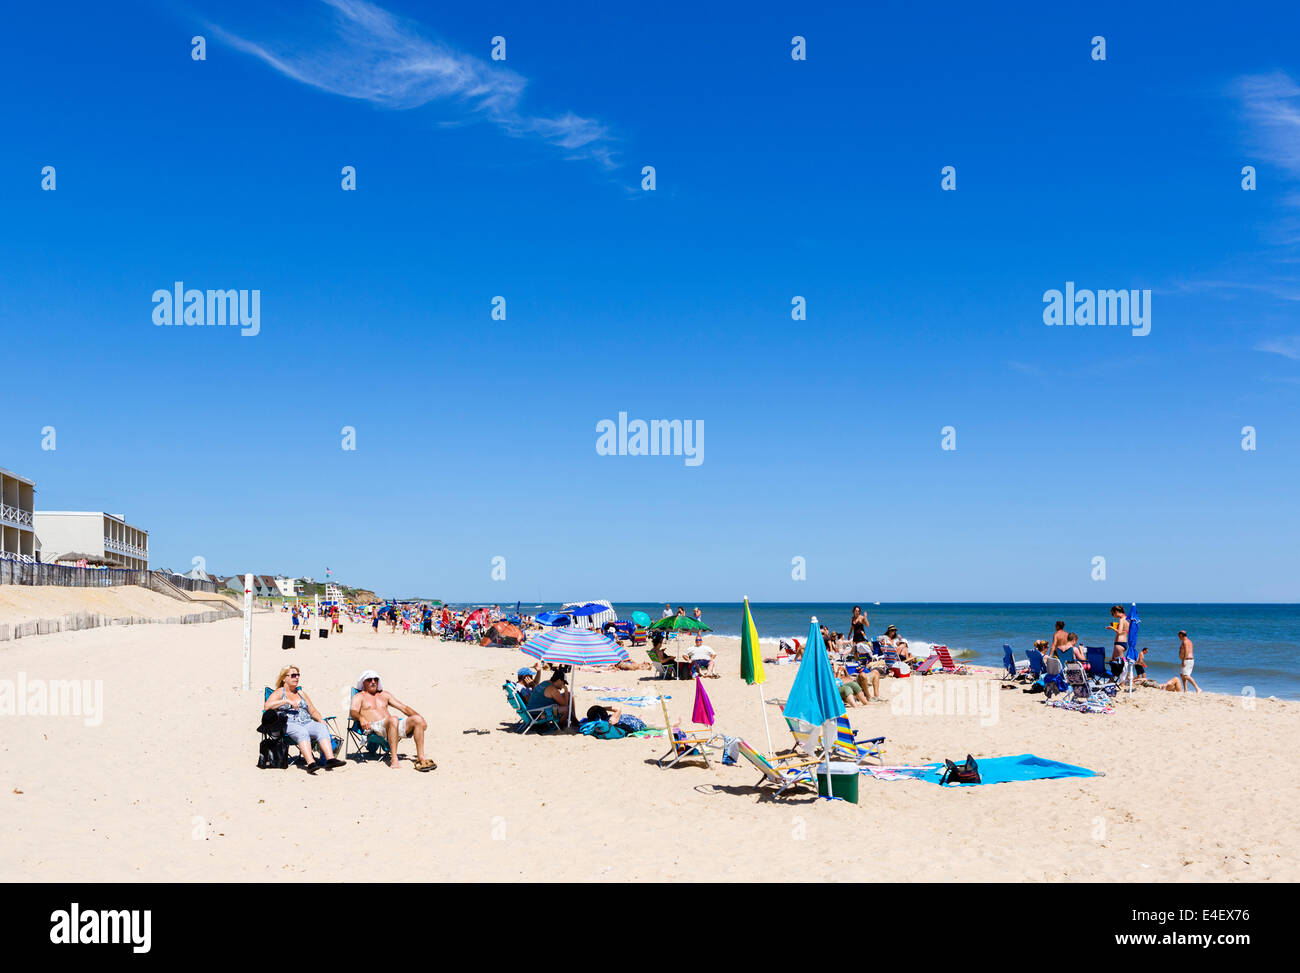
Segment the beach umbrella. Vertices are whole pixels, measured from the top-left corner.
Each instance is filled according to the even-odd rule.
[[[666,618],[661,618],[649,627],[654,630],[675,631],[695,631],[706,632],[712,630],[700,621],[684,615],[676,615]]]
[[[585,665],[610,665],[630,659],[627,651],[602,633],[589,629],[568,626],[548,631],[528,640],[521,648],[524,653],[543,662],[576,666]],[[570,690],[570,724],[572,721],[572,704],[573,694]]]
[[[592,602],[590,602],[569,610],[569,614],[578,617],[589,617],[603,612],[609,610],[607,606]]]
[[[756,628],[746,596],[743,600],[743,608],[741,628],[741,675],[748,685],[759,685],[758,694],[767,736],[769,754],[774,753],[768,722],[767,710],[763,700],[761,685],[766,679]]]
[[[710,700],[703,686],[701,678],[697,675],[695,679],[696,687],[692,719],[695,723],[707,726],[711,728],[715,721],[715,714]]]
[[[1125,655],[1125,666],[1128,672],[1129,692],[1132,692],[1132,682],[1136,661],[1138,657],[1137,638],[1140,626],[1140,619],[1135,603],[1131,603],[1127,618],[1129,623],[1128,638],[1128,644]]]
[[[810,724],[822,726],[824,760],[829,788],[830,770],[829,765],[835,721],[847,712],[838,688],[839,684],[832,671],[817,617],[812,616],[807,644],[787,700],[784,713],[787,718],[800,719]]]
[[[651,621],[649,615],[641,611],[633,611],[630,617],[635,625],[644,628],[649,628]]]
[[[543,611],[535,616],[535,621],[539,624],[546,626],[568,626],[571,621],[569,614],[553,611]]]

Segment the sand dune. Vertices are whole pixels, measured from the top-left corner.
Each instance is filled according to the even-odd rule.
[[[95,588],[85,588],[54,586],[0,585],[0,623],[12,623],[59,617],[70,613],[87,612],[115,617],[131,617],[165,618],[220,607],[216,605],[193,604],[135,585]]]
[[[258,614],[255,621],[254,686],[239,691],[241,622],[235,619],[200,626],[105,629],[18,641],[0,647],[0,678],[103,680],[102,723],[75,717],[9,717],[0,738],[0,880],[347,880],[376,865],[392,880],[773,880],[794,875],[806,880],[1296,880],[1298,780],[1286,771],[1300,724],[1300,703],[1143,692],[1108,717],[1047,709],[1034,697],[993,689],[997,717],[908,715],[885,703],[852,712],[853,724],[866,734],[886,734],[890,763],[1031,752],[1089,766],[1107,776],[959,789],[861,779],[861,804],[762,797],[750,766],[657,768],[661,740],[598,741],[580,736],[516,736],[500,683],[526,659],[519,651],[452,644],[349,626],[344,635],[282,652],[283,615]],[[364,667],[378,668],[390,689],[429,719],[436,771],[426,775],[369,762],[318,776],[255,768],[262,689],[288,660],[302,667],[304,687],[327,713],[344,713],[345,689]],[[763,747],[764,727],[757,690],[739,680],[735,641],[713,638],[725,677],[706,682],[722,729]],[[671,694],[670,711],[689,725],[692,684],[652,681],[647,672],[578,672],[576,683]],[[772,667],[763,697],[785,697],[795,667]],[[790,743],[777,708],[767,706],[774,740]],[[935,676],[933,685],[977,682],[978,676]],[[912,681],[887,680],[886,694],[899,694]],[[657,708],[633,710],[653,725],[660,722]],[[600,694],[578,690],[583,709]]]

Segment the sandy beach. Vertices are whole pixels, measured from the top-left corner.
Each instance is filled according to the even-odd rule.
[[[849,712],[859,736],[885,735],[889,765],[1029,752],[1093,768],[1106,776],[949,789],[921,782],[860,779],[860,805],[814,799],[808,792],[776,800],[754,788],[757,773],[748,765],[656,767],[662,739],[595,740],[575,734],[517,735],[501,684],[526,659],[521,653],[347,626],[344,635],[281,651],[284,615],[259,613],[254,616],[253,688],[240,691],[241,621],[96,630],[26,639],[0,647],[0,680],[102,680],[103,713],[84,716],[7,715],[0,739],[0,879],[7,881],[344,881],[377,864],[390,880],[761,881],[796,873],[806,880],[907,881],[1295,881],[1300,830],[1289,810],[1300,800],[1300,781],[1285,771],[1300,728],[1300,703],[1146,691],[1118,703],[1113,715],[1088,715],[1044,707],[1040,696],[968,687],[990,677],[945,675],[884,682],[886,699],[916,685],[965,684],[956,693],[986,700],[982,715],[913,714],[888,701]],[[256,763],[262,689],[289,662],[301,667],[304,687],[325,714],[345,715],[346,690],[365,667],[379,670],[388,689],[427,718],[435,773],[412,772],[413,744],[404,740],[398,771],[376,760],[312,777],[299,770],[258,770]],[[705,681],[722,731],[766,748],[758,691],[739,679],[737,641],[712,637],[722,678]],[[671,694],[670,713],[689,728],[693,684],[655,681],[650,672],[579,670],[575,679],[582,710],[600,696],[583,685]],[[796,667],[772,665],[761,695],[784,699]],[[776,706],[767,705],[773,741],[779,749],[792,743]],[[653,727],[662,723],[658,705],[634,711]]]

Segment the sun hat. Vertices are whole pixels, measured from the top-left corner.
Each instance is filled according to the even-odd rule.
[[[369,668],[363,672],[356,682],[355,687],[358,691],[363,691],[367,680],[372,678],[379,679],[378,691],[383,691],[382,680],[377,672]]]

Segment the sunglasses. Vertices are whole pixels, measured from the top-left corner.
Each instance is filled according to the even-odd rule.
[[[286,678],[299,678],[301,674],[295,672],[287,674]]]

